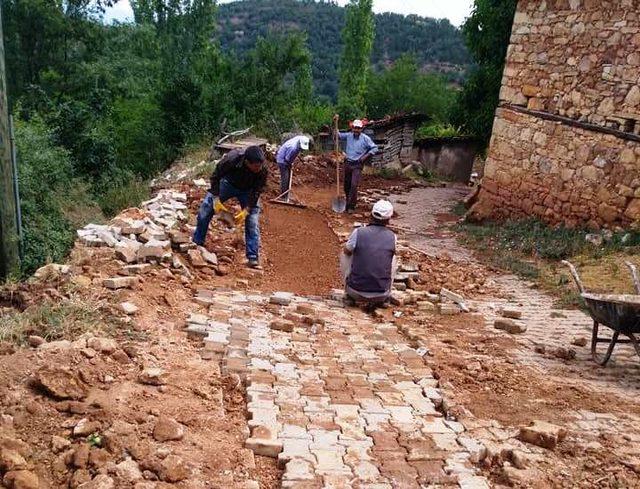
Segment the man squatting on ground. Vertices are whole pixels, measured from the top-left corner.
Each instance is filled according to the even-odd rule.
[[[368,226],[358,228],[353,231],[345,245],[341,259],[341,269],[345,282],[345,292],[350,299],[355,302],[364,302],[369,305],[378,305],[384,303],[390,297],[393,281],[397,267],[396,258],[396,235],[387,226],[394,212],[392,204],[385,200],[380,200],[372,208],[372,220]]]
[[[346,210],[349,214],[355,210],[357,202],[357,192],[360,181],[363,168],[378,150],[377,146],[368,135],[363,133],[364,123],[360,120],[354,120],[351,126],[352,130],[349,132],[342,132],[338,131],[338,137],[340,141],[346,141],[346,155],[344,175],[344,190],[346,198]],[[338,117],[337,113],[334,117],[334,121],[338,121]]]
[[[308,136],[300,135],[287,140],[278,150],[276,154],[276,161],[280,170],[281,180],[281,186],[280,191],[281,197],[285,202],[289,202],[289,188],[292,171],[295,161],[301,151],[309,151],[310,139]]]
[[[193,242],[201,246],[204,244],[210,222],[215,214],[228,211],[223,202],[236,197],[242,209],[234,218],[237,226],[244,223],[245,230],[246,255],[249,266],[254,268],[259,266],[260,231],[259,226],[260,205],[259,198],[266,186],[268,173],[265,163],[265,155],[258,146],[251,146],[243,150],[234,150],[226,154],[218,163],[211,177],[211,186],[205,197],[198,212],[196,229],[193,236]]]

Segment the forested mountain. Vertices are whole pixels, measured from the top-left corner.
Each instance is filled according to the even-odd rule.
[[[246,0],[220,5],[218,16],[218,37],[223,49],[243,53],[251,49],[255,44],[257,38],[272,32],[301,31],[307,35],[312,57],[313,78],[317,94],[334,98],[337,91],[337,68],[342,47],[341,34],[345,19],[345,9],[331,2],[307,0]],[[424,71],[449,73],[453,79],[460,80],[461,68],[469,63],[469,57],[460,31],[446,20],[442,20],[386,13],[375,15],[375,38],[372,59],[373,68],[379,70],[407,53],[412,53]]]

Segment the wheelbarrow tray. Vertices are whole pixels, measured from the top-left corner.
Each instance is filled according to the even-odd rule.
[[[591,351],[593,360],[603,366],[607,364],[617,343],[631,344],[640,358],[640,344],[635,335],[640,333],[640,275],[636,265],[627,260],[626,264],[631,271],[636,295],[614,294],[593,294],[586,291],[575,266],[566,260],[562,261],[569,268],[584,301],[594,322],[592,332]],[[598,334],[600,324],[613,330],[612,338],[601,338]],[[603,358],[597,352],[598,343],[609,343],[608,348]],[[618,339],[621,334],[629,339]]]
[[[623,295],[601,294],[583,293],[582,296],[586,304],[592,318],[599,323],[624,334],[629,333],[640,333],[640,295]]]
[[[640,295],[622,295],[581,293],[591,316],[594,321],[592,332],[591,351],[594,361],[603,366],[607,364],[617,343],[632,344],[640,357],[640,345],[634,334],[640,334]],[[598,335],[600,325],[606,326],[614,331],[612,338],[603,338]],[[598,343],[609,343],[605,356],[600,356],[597,352]],[[629,339],[619,339],[621,334]]]

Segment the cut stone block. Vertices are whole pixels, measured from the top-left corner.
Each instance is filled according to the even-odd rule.
[[[115,277],[113,278],[108,278],[103,281],[103,285],[107,288],[112,290],[116,290],[124,288],[130,288],[138,283],[137,277]]]
[[[561,427],[544,421],[534,420],[530,426],[520,428],[519,439],[524,442],[532,444],[552,450],[567,436],[567,430]]]
[[[511,334],[521,334],[527,331],[526,325],[516,323],[513,319],[496,319],[493,326],[497,329],[503,330]]]
[[[248,438],[245,442],[245,447],[252,450],[256,455],[260,455],[273,458],[277,458],[279,453],[283,450],[283,446],[282,442],[278,440],[260,439],[252,438]]]
[[[290,304],[295,294],[288,292],[275,292],[270,298],[270,303],[278,305],[286,306]]]
[[[514,319],[521,319],[522,317],[522,311],[513,309],[504,308],[500,310],[500,314],[505,318]]]

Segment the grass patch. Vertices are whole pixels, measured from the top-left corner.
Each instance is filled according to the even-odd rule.
[[[572,261],[577,267],[587,290],[594,292],[631,293],[633,285],[623,261],[630,260],[638,263],[638,256],[640,237],[639,232],[604,233],[602,243],[595,244],[586,239],[589,231],[582,229],[570,229],[563,227],[551,227],[537,220],[529,219],[498,223],[488,223],[481,225],[466,223],[459,224],[457,228],[461,233],[461,242],[476,250],[494,266],[535,282],[543,289],[552,293],[556,298],[558,307],[583,307],[584,305],[568,272],[559,262],[565,259]]]
[[[131,207],[138,207],[142,201],[148,200],[150,193],[148,182],[135,178],[128,181],[107,189],[98,197],[99,204],[106,216],[112,217],[122,210]]]
[[[467,211],[467,207],[465,206],[464,202],[459,201],[454,204],[450,210],[451,213],[457,216],[461,217],[465,215]]]
[[[115,319],[109,316],[104,312],[102,303],[91,301],[81,297],[74,297],[60,302],[48,301],[28,308],[22,312],[10,312],[0,317],[0,341],[5,341],[23,345],[30,334],[40,336],[49,341],[65,339],[72,340],[88,332],[99,334],[107,334],[114,331],[116,326]]]

